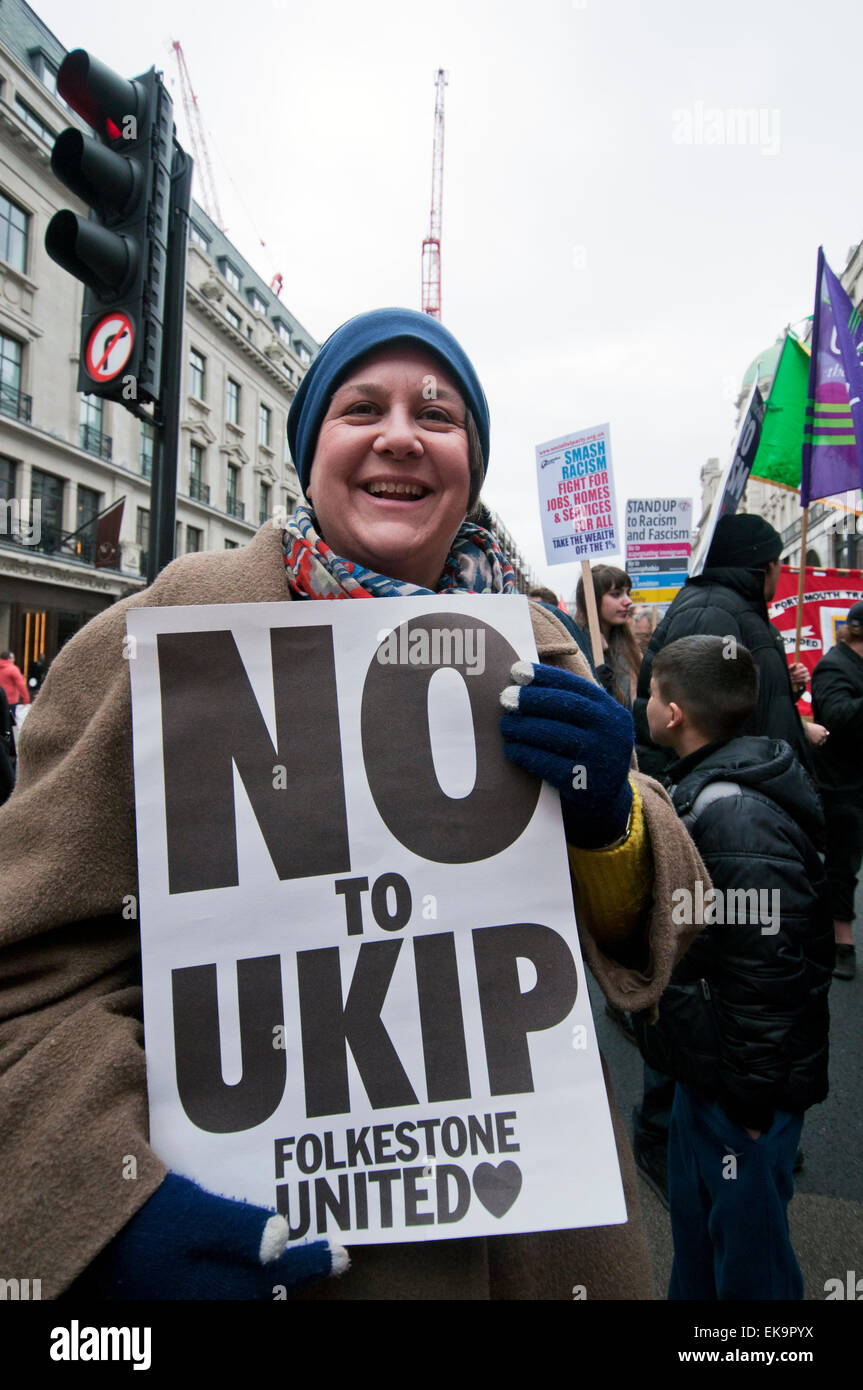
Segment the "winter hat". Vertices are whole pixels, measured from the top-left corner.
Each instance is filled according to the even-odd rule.
[[[720,517],[706,559],[706,568],[726,567],[753,568],[761,567],[781,556],[782,540],[778,532],[761,516],[743,513]]]
[[[346,322],[326,340],[300,384],[289,411],[287,430],[291,453],[303,490],[307,492],[319,431],[334,392],[349,373],[354,364],[376,349],[398,342],[410,342],[426,349],[441,361],[457,386],[476,423],[483,458],[483,476],[487,470],[489,454],[489,410],[483,389],[469,359],[453,335],[430,315],[409,309],[386,308],[359,315]]]
[[[852,605],[847,614],[845,620],[847,624],[853,624],[863,626],[863,601],[858,601]]]

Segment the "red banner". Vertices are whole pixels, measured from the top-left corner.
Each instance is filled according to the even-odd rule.
[[[800,660],[812,674],[816,664],[836,643],[838,630],[853,603],[863,599],[863,570],[816,569],[807,567],[805,574]],[[799,570],[783,565],[774,599],[767,607],[770,620],[783,636],[789,664],[794,662],[798,600]],[[798,702],[801,714],[811,714],[811,685]]]

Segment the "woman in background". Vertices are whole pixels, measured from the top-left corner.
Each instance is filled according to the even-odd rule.
[[[603,664],[597,668],[597,678],[606,690],[626,708],[631,710],[635,696],[642,655],[628,623],[628,617],[633,605],[630,596],[633,581],[625,571],[610,565],[596,565],[591,570],[605,658]],[[576,622],[586,634],[590,634],[583,582],[580,578],[576,592]]]

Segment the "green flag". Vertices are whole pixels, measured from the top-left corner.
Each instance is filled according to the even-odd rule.
[[[809,354],[794,336],[787,332],[767,403],[760,443],[751,472],[751,477],[799,489],[801,480],[801,459],[808,392]]]

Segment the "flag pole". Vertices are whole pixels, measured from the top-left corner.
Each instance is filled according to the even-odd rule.
[[[594,665],[599,667],[604,661],[601,632],[590,563],[587,559],[581,559],[582,584],[591,640]]]
[[[794,662],[798,663],[800,659],[803,613],[803,603],[805,584],[806,554],[808,519],[808,504],[803,510],[801,529],[801,559],[799,573],[795,649]]]

